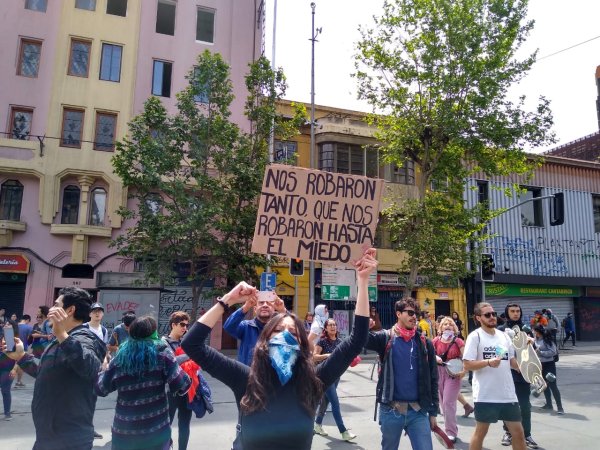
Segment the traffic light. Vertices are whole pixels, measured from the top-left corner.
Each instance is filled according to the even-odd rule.
[[[494,282],[495,269],[494,271],[495,266],[492,254],[486,253],[481,254],[481,280],[483,281]]]
[[[289,271],[291,275],[296,276],[303,276],[304,272],[304,263],[302,259],[296,258],[291,258],[290,261]]]
[[[551,214],[551,218],[550,225],[553,226],[562,225],[564,222],[564,192],[554,193],[552,200]]]

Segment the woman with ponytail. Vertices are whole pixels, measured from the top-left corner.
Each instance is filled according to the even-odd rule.
[[[130,338],[120,346],[115,357],[111,361],[106,371],[100,373],[96,386],[96,393],[100,396],[106,396],[111,392],[118,391],[117,401],[112,429],[112,448],[120,450],[165,450],[171,447],[171,430],[169,420],[168,404],[165,388],[168,383],[171,394],[185,395],[192,381],[180,368],[173,354],[158,336],[156,320],[149,316],[144,316],[134,320],[129,329]]]

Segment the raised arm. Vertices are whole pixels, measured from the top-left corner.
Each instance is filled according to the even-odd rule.
[[[369,275],[376,269],[378,263],[375,258],[376,254],[376,249],[370,248],[364,253],[362,258],[355,263],[358,289],[354,326],[351,335],[341,343],[317,369],[318,375],[326,387],[330,385],[338,378],[342,375],[352,361],[361,351],[367,341],[369,325],[369,309],[368,286]]]
[[[238,401],[244,393],[249,371],[248,367],[243,364],[229,358],[205,344],[205,340],[211,330],[221,317],[225,307],[244,302],[250,297],[256,295],[257,289],[242,281],[210,309],[198,319],[198,323],[193,326],[184,337],[181,345],[186,354],[207,372],[224,383],[232,389]]]

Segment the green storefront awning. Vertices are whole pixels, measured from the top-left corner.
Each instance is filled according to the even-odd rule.
[[[581,296],[581,288],[577,286],[538,285],[501,284],[496,284],[486,283],[485,288],[485,293],[486,297],[500,296],[525,297],[577,297]]]

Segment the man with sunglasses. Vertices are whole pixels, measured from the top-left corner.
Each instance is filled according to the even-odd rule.
[[[521,411],[522,423],[527,447],[534,449],[538,449],[538,445],[531,436],[531,407],[530,398],[531,386],[524,378],[520,372],[516,370],[511,370],[513,380],[515,385],[515,389]],[[509,303],[505,308],[506,321],[504,325],[499,326],[498,330],[503,331],[507,329],[511,329],[516,326],[522,331],[525,325],[522,320],[522,309],[520,305],[516,303]],[[511,445],[512,435],[504,425],[505,433],[501,441],[502,445],[507,446]],[[524,331],[531,337],[531,332],[529,328]]]
[[[512,341],[505,333],[496,329],[497,323],[497,314],[489,303],[477,303],[474,309],[475,320],[479,322],[481,327],[471,332],[467,338],[463,358],[465,370],[473,370],[473,397],[475,408],[476,427],[470,442],[469,450],[481,450],[484,439],[491,423],[495,423],[499,420],[503,420],[512,437],[512,447],[516,450],[526,450],[525,437],[521,420],[521,413],[511,373],[511,368],[518,370],[518,366]]]
[[[185,450],[189,441],[190,429],[190,424],[193,411],[188,406],[188,396],[169,393],[168,392],[169,414],[170,422],[172,425],[176,411],[178,419],[178,440],[179,450]],[[171,314],[168,326],[170,331],[169,335],[163,337],[163,341],[169,346],[175,356],[177,362],[179,366],[190,359],[185,353],[177,352],[181,345],[181,341],[188,329],[190,321],[189,315],[186,312],[178,311]]]
[[[398,450],[402,433],[405,429],[415,450],[432,450],[431,429],[437,426],[436,418],[439,404],[438,391],[438,374],[434,348],[430,340],[417,330],[417,317],[419,310],[417,302],[411,298],[405,298],[395,303],[397,322],[392,329],[375,332],[370,332],[366,348],[378,352],[381,363],[381,369],[376,391],[376,399],[379,406],[379,423],[382,434],[381,450]]]

